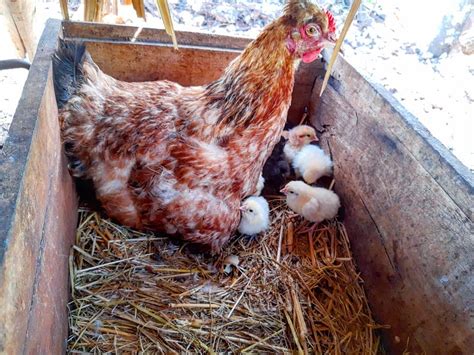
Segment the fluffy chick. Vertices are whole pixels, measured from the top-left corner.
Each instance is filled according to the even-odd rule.
[[[313,127],[306,125],[299,125],[287,131],[283,131],[282,135],[287,141],[283,149],[285,158],[289,163],[292,163],[298,152],[305,146],[309,144],[314,141],[318,141],[315,130]]]
[[[312,187],[301,181],[291,181],[280,191],[286,195],[287,205],[295,212],[311,222],[319,223],[327,219],[331,219],[335,217],[340,207],[340,200],[337,194],[330,190],[324,188]]]
[[[264,197],[258,196],[250,196],[243,201],[240,208],[242,212],[241,220],[239,225],[238,230],[241,234],[246,235],[253,236],[266,230],[269,228],[269,207],[268,203]]]
[[[320,178],[323,176],[330,176],[332,173],[333,164],[329,156],[320,148],[314,145],[306,145],[297,153],[293,161],[292,165],[298,177],[303,177],[304,181],[309,184],[313,184]]]

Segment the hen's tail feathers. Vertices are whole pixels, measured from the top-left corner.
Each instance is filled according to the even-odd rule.
[[[83,43],[79,42],[69,41],[67,42],[61,39],[59,41],[59,46],[53,58],[53,77],[56,100],[59,108],[62,108],[74,94],[83,81],[83,62],[87,56],[85,46]]]

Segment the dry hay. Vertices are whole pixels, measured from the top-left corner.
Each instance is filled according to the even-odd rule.
[[[187,252],[182,246],[162,237],[129,230],[113,223],[94,212],[81,210],[76,242],[70,257],[72,296],[69,319],[70,325],[68,352],[192,352],[202,353],[228,351],[235,352],[274,352],[374,354],[378,351],[378,337],[374,334],[377,327],[371,316],[359,276],[352,260],[347,235],[343,225],[336,221],[321,225],[309,236],[308,224],[288,211],[281,199],[271,200],[272,212],[272,229],[256,241],[236,237],[225,249],[223,255],[217,258]],[[232,254],[240,258],[240,265],[227,275],[221,267],[225,257]]]

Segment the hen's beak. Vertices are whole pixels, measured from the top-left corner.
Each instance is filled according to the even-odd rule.
[[[288,188],[285,186],[284,188],[279,191],[285,195],[288,193]]]

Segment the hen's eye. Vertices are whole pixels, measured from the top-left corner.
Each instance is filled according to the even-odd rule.
[[[305,30],[307,35],[310,36],[314,36],[318,34],[318,27],[317,29],[316,25],[308,25]]]

